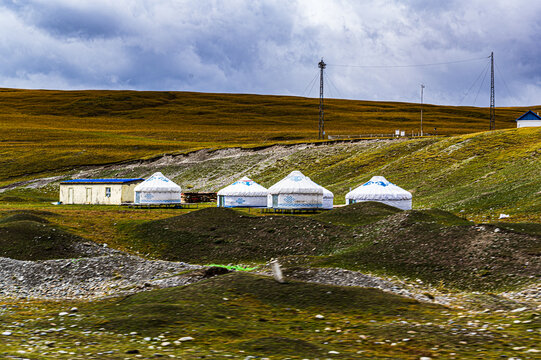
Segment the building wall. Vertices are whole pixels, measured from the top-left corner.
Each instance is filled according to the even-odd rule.
[[[135,191],[135,204],[172,204],[181,203],[181,192],[168,192],[146,191]]]
[[[122,203],[133,203],[135,198],[135,187],[141,182],[136,182],[138,183],[126,184],[122,185]]]
[[[267,198],[267,207],[271,208],[282,209],[317,209],[323,207],[323,195],[321,194],[269,194]]]
[[[60,201],[64,204],[91,204],[118,205],[128,202],[133,202],[134,196],[134,188],[138,184],[60,184]],[[110,197],[106,196],[106,188],[111,188]]]
[[[517,128],[530,127],[541,127],[541,120],[518,120],[517,123]]]
[[[267,196],[240,196],[218,195],[217,207],[267,207]]]

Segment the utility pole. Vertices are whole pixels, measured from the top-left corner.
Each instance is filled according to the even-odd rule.
[[[324,75],[324,69],[326,68],[326,64],[324,62],[322,58],[321,61],[317,64],[320,69],[320,92],[319,113],[319,132],[318,139],[324,139],[325,132],[324,127],[324,109],[323,100],[324,102],[323,93],[324,87],[323,83]]]
[[[423,135],[423,91],[425,87],[424,84],[421,84],[421,117],[421,131],[420,133],[422,137]]]
[[[491,80],[490,101],[490,130],[495,130],[495,93],[494,72],[494,55],[492,51],[491,54]]]

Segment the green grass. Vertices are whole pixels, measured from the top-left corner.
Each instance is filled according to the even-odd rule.
[[[127,222],[120,224],[119,228],[123,233],[124,246],[140,253],[161,259],[201,263],[215,262],[220,263],[265,262],[274,257],[290,255],[319,255],[328,253],[352,241],[351,229],[324,223],[305,217],[283,216],[254,216],[230,209],[212,207],[169,218],[146,222]]]
[[[323,222],[330,222],[336,224],[354,226],[360,226],[370,224],[378,221],[390,215],[401,212],[402,210],[396,208],[379,202],[362,202],[338,208],[313,216],[313,218]]]
[[[0,218],[0,256],[21,260],[45,260],[54,259],[75,258],[87,256],[84,252],[78,249],[75,245],[86,241],[86,240],[71,233],[51,225],[47,220],[33,214],[23,212]]]
[[[137,350],[143,358],[152,358],[158,353],[166,356],[173,355],[184,359],[211,358],[245,358],[249,356],[268,357],[354,359],[418,359],[422,356],[451,359],[480,358],[495,358],[501,355],[527,355],[524,351],[538,346],[535,334],[525,331],[539,326],[539,316],[531,311],[516,313],[473,313],[415,301],[373,289],[340,287],[296,282],[280,284],[269,278],[243,273],[232,273],[187,286],[139,293],[131,296],[87,303],[22,302],[5,304],[0,315],[0,330],[14,332],[0,343],[0,356],[22,356],[17,351],[24,348],[24,357],[46,359],[52,358],[77,359],[99,357],[111,359],[135,358],[125,352]],[[76,305],[80,310],[72,317],[57,315]],[[193,340],[179,343],[173,341],[189,335]],[[519,352],[511,347],[520,347]]]
[[[421,280],[436,286],[472,291],[499,291],[513,288],[538,281],[541,268],[537,258],[541,253],[541,249],[538,236],[526,235],[521,231],[504,231],[491,225],[475,226],[470,222],[440,210],[416,211],[415,210],[391,215],[376,223],[357,229],[359,241],[357,245],[347,247],[331,255],[312,260],[312,264],[318,266],[328,266],[396,275]]]

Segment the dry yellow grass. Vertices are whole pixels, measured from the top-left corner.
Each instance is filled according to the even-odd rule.
[[[232,146],[254,146],[293,141],[312,141],[317,138],[318,100],[298,97],[178,92],[92,91],[57,91],[0,89],[0,185],[23,179],[66,171],[78,166],[103,164],[147,157],[163,153]],[[357,101],[328,99],[326,103],[326,129],[328,135],[390,133],[398,128],[410,133],[419,129],[419,104]],[[436,126],[438,134],[461,134],[485,130],[488,126],[488,108],[438,106],[424,105],[425,131],[431,131]],[[515,126],[514,119],[526,110],[525,108],[497,109],[497,128],[511,128]]]

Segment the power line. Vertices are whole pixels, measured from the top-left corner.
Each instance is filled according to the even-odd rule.
[[[318,76],[319,76],[319,72],[318,70],[315,74],[315,75],[311,81],[308,84],[302,93],[303,95],[304,96],[309,95],[311,92]],[[309,87],[310,87],[310,89],[307,94],[306,92]]]
[[[485,74],[487,70],[490,65],[490,61],[489,63],[488,60],[485,66],[474,81],[460,100],[458,104],[459,105],[461,105],[464,100],[469,94],[479,79]]]
[[[477,93],[474,99],[474,103],[473,103],[475,106],[477,98],[484,83],[486,76],[488,72],[489,67],[486,67],[483,78],[481,82]]]
[[[327,66],[336,67],[341,67],[364,68],[397,68],[420,67],[435,66],[444,65],[471,62],[483,60],[488,57],[483,57],[481,58],[468,59],[445,62],[436,63],[420,64],[398,65],[351,65],[331,64],[327,64]]]
[[[332,82],[330,78],[326,72],[324,75],[327,81],[328,82],[329,82],[337,93],[337,96],[340,97],[341,97],[341,94],[337,87],[335,86],[334,82]]]
[[[507,87],[507,82],[506,82],[504,77],[503,76],[502,72],[501,72],[497,63],[495,63],[495,65],[499,75],[503,82],[508,92],[508,95],[511,96],[512,96],[512,94],[508,86]]]

